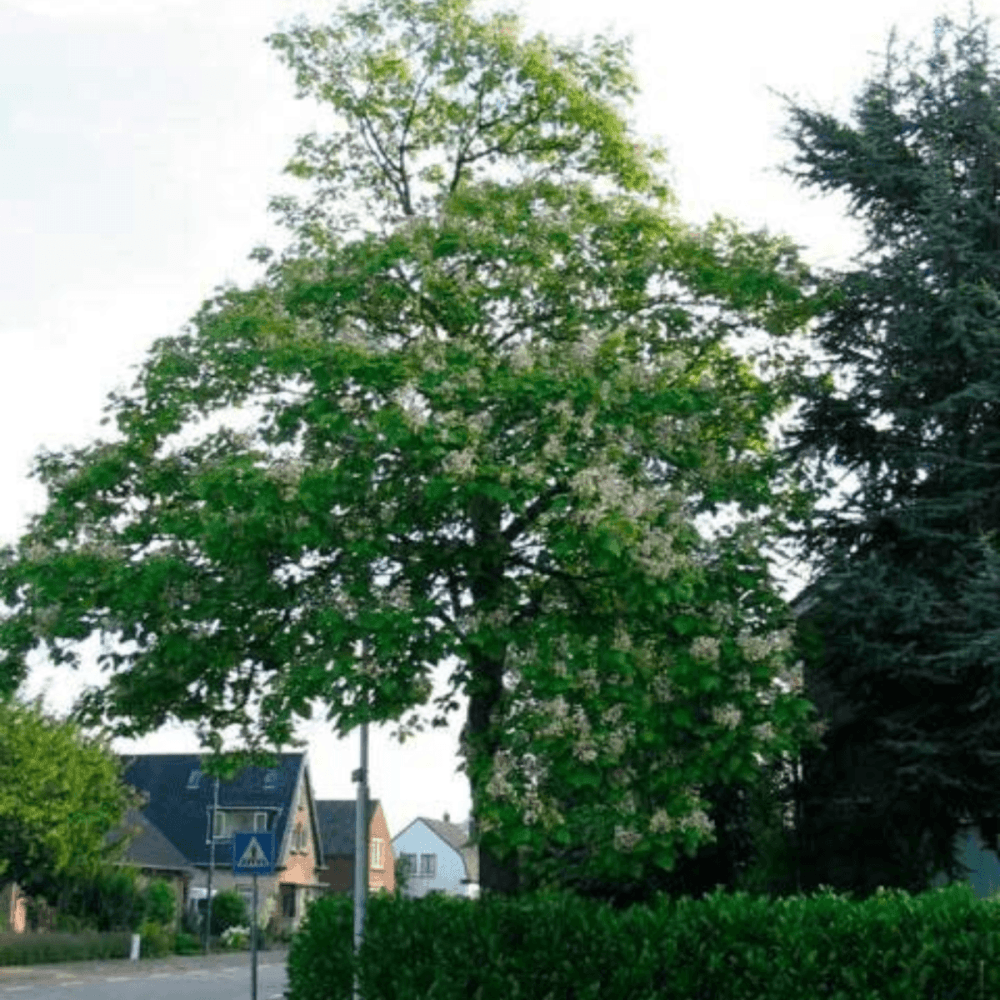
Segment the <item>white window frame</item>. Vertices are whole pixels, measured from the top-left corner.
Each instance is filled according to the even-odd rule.
[[[197,769],[192,769],[188,777],[187,788],[189,790],[196,790],[200,787],[200,783],[202,775],[201,771]]]
[[[383,840],[380,838],[372,838],[371,843],[371,854],[370,861],[372,869],[384,869],[383,854]]]
[[[214,814],[213,839],[217,841],[231,839],[232,833],[229,810],[221,809],[215,809]],[[221,827],[222,832],[219,832]]]
[[[432,878],[436,876],[436,854],[420,854],[420,875],[424,877],[428,877]],[[425,865],[426,860],[430,862],[429,865]]]
[[[253,832],[266,832],[268,828],[268,817],[266,812],[256,811],[253,817]]]

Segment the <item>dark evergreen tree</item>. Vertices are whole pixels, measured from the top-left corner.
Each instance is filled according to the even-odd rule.
[[[868,892],[881,883],[922,890],[937,870],[960,876],[952,855],[953,835],[966,819],[991,831],[1000,796],[1000,586],[996,555],[1000,506],[1000,71],[986,24],[973,15],[965,27],[941,18],[928,49],[889,47],[883,73],[864,84],[849,123],[790,101],[789,137],[797,152],[787,171],[806,187],[848,195],[851,214],[864,222],[867,245],[852,269],[833,278],[831,305],[817,332],[825,372],[808,393],[794,445],[831,501],[803,534],[819,574],[807,601],[806,630],[816,642],[808,661],[807,692],[830,719],[825,751],[805,755],[805,879]]]

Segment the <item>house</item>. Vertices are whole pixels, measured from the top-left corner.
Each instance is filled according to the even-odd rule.
[[[175,883],[184,887],[184,906],[192,888],[207,889],[212,846],[214,841],[213,891],[235,888],[251,903],[253,879],[232,874],[232,837],[235,832],[273,831],[277,858],[273,875],[258,877],[258,905],[277,929],[297,929],[307,903],[325,890],[318,878],[325,864],[318,828],[307,756],[301,753],[277,755],[275,768],[247,767],[232,780],[218,782],[218,809],[214,808],[215,780],[202,773],[199,755],[138,755],[125,758],[123,772],[125,781],[146,795],[147,803],[138,819],[142,830],[127,850],[126,858],[150,874],[175,873]]]
[[[191,886],[196,880],[196,869],[188,860],[146,816],[141,809],[128,809],[122,827],[108,835],[108,843],[115,843],[125,836],[130,838],[117,863],[139,868],[142,885],[157,878],[165,881],[173,887],[176,903],[175,922],[179,921]]]
[[[418,816],[392,840],[394,856],[405,859],[409,879],[403,895],[419,897],[436,892],[476,899],[479,893],[479,862],[478,847],[469,844],[469,824],[452,824],[447,813],[441,821]]]
[[[353,892],[357,808],[355,800],[322,800],[316,802],[323,851],[327,869],[319,875],[329,892]],[[388,826],[379,800],[370,800],[368,804],[368,892],[383,890],[392,893],[395,889],[395,875]]]

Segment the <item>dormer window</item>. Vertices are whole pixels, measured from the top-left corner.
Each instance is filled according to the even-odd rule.
[[[263,785],[264,790],[268,791],[272,791],[276,789],[278,785],[279,770],[272,768],[266,770],[264,774]]]
[[[190,772],[187,784],[187,790],[196,790],[199,788],[202,775],[202,771],[195,769]]]

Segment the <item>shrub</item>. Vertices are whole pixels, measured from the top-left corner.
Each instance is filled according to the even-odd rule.
[[[182,931],[175,935],[174,949],[177,954],[184,955],[191,955],[200,953],[202,949],[201,943],[198,937],[193,934]]]
[[[212,935],[220,935],[231,926],[246,927],[249,923],[249,917],[246,904],[242,896],[234,890],[226,890],[217,894],[212,900]]]
[[[248,945],[250,932],[248,927],[238,926],[233,925],[226,929],[220,936],[220,943],[223,948],[227,950],[240,951],[245,949]]]
[[[25,965],[42,963],[130,957],[131,935],[125,932],[99,934],[93,933],[79,935],[60,933],[36,934],[12,933],[0,935],[0,965]]]
[[[166,927],[173,927],[176,917],[176,896],[174,890],[170,884],[164,880],[158,879],[150,883],[144,894],[145,910],[145,919]]]
[[[174,935],[168,930],[155,922],[146,922],[141,927],[139,932],[141,937],[141,957],[156,958],[166,956],[174,951]]]

